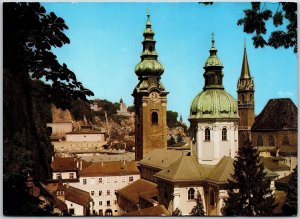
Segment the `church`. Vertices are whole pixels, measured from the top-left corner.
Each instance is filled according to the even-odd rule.
[[[213,216],[221,216],[227,192],[225,186],[234,171],[233,162],[238,152],[240,136],[251,137],[251,128],[254,122],[254,83],[249,71],[246,49],[245,47],[241,75],[238,81],[238,102],[226,90],[222,82],[224,75],[222,70],[224,66],[217,55],[218,50],[215,45],[214,35],[212,35],[211,46],[208,57],[204,65],[204,86],[191,102],[189,119],[191,126],[191,134],[192,142],[190,151],[167,150],[166,135],[166,122],[167,92],[160,79],[164,71],[162,64],[157,60],[158,54],[155,48],[154,31],[153,33],[149,12],[147,16],[146,27],[144,33],[143,50],[140,63],[136,66],[135,71],[139,81],[133,92],[135,108],[136,148],[136,160],[139,161],[138,168],[142,178],[117,191],[117,197],[120,213],[127,216],[140,215],[150,216],[169,215],[176,209],[180,209],[183,215],[189,215],[194,206],[197,193],[201,195],[206,215]],[[279,175],[265,168],[267,178],[272,180],[270,187],[274,190],[274,179]],[[155,211],[155,215],[148,213]]]

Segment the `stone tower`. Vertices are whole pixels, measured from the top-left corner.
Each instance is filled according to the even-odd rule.
[[[237,102],[224,88],[222,82],[223,74],[222,70],[223,66],[217,55],[217,50],[214,44],[214,37],[212,37],[212,46],[209,51],[210,55],[206,61],[204,67],[205,71],[203,75],[205,79],[205,84],[203,89],[194,99],[191,105],[189,120],[191,124],[192,137],[195,143],[192,149],[192,153],[196,155],[197,159],[200,164],[205,164],[216,165],[221,160],[224,155],[233,158],[237,155],[238,149],[238,123],[239,119],[238,115]]]
[[[248,138],[251,139],[251,127],[254,122],[254,82],[252,76],[251,78],[248,62],[247,56],[246,45],[244,47],[243,63],[242,64],[241,74],[238,80],[237,86],[238,102],[238,111],[240,119],[239,124],[239,138],[240,146],[242,146],[244,141],[248,139]]]
[[[157,148],[167,148],[167,132],[166,115],[167,101],[166,97],[168,93],[160,81],[161,75],[163,74],[164,70],[163,66],[157,60],[158,55],[155,48],[154,32],[152,31],[149,11],[147,17],[146,28],[143,34],[144,40],[142,43],[143,47],[143,51],[141,55],[141,61],[136,65],[135,70],[136,75],[138,76],[139,82],[135,88],[132,95],[134,97],[135,113],[135,157],[137,161],[142,159],[150,150]]]

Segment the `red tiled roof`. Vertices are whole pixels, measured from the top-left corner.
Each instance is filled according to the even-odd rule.
[[[126,213],[125,216],[171,216],[170,212],[166,209],[164,205],[159,205],[155,206],[138,210],[136,211]]]
[[[72,157],[56,157],[53,161],[51,165],[54,172],[67,171],[75,171],[77,168],[77,162],[76,158]]]

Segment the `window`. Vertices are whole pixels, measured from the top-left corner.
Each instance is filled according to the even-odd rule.
[[[99,196],[102,196],[102,191],[100,190],[99,192]]]
[[[114,190],[114,194],[117,195],[117,190]]]
[[[72,215],[76,214],[75,213],[74,208],[70,208],[69,210],[69,214]]]
[[[114,183],[117,183],[118,181],[118,177],[114,177]]]
[[[91,191],[91,196],[94,196],[94,191]]]
[[[274,139],[272,135],[270,135],[269,138],[269,146],[274,146]]]
[[[83,179],[83,185],[86,185],[87,183],[87,179]]]
[[[158,116],[157,112],[152,112],[151,119],[152,124],[158,124]]]
[[[222,130],[222,140],[225,141],[227,140],[227,130],[228,129],[224,128]]]
[[[99,211],[99,215],[102,216],[103,216],[103,210],[101,208]]]
[[[129,182],[133,182],[133,176],[130,176],[129,178]]]
[[[153,47],[151,46],[149,46],[149,51],[152,52],[153,51]]]
[[[57,179],[61,178],[61,174],[59,173],[57,173],[56,176]]]
[[[195,189],[194,188],[190,188],[188,191],[188,200],[194,200],[195,198]]]
[[[205,141],[210,141],[210,132],[209,128],[206,128],[205,131]]]
[[[110,201],[107,201],[107,206],[110,206],[111,205]]]
[[[210,195],[209,193],[210,201],[210,205],[214,206],[215,204],[215,192],[212,190],[210,190]]]
[[[289,145],[289,140],[287,136],[284,136],[282,141],[282,145]]]
[[[69,176],[70,179],[73,179],[74,177],[74,173],[70,173]]]
[[[64,195],[64,191],[59,190],[58,192],[57,190],[57,196],[61,196]]]
[[[241,96],[242,102],[246,101],[245,100],[245,98],[243,94]]]
[[[107,177],[107,183],[110,183],[110,177]]]
[[[95,202],[92,202],[92,206],[95,206]]]
[[[257,144],[257,146],[263,146],[263,140],[261,135],[258,135]]]
[[[98,183],[102,183],[102,178],[99,178]]]
[[[107,196],[110,196],[110,190],[107,190]]]
[[[99,201],[99,206],[102,206],[102,201]]]
[[[125,182],[125,176],[122,176],[121,178],[122,182]]]

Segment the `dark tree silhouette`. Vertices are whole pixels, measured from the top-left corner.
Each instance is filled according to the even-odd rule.
[[[180,209],[178,208],[177,208],[172,212],[172,216],[182,216],[182,213]]]
[[[298,207],[297,202],[297,197],[298,192],[297,187],[297,166],[296,166],[292,173],[291,177],[288,184],[287,196],[284,204],[282,208],[283,212],[284,215],[289,216],[296,216],[297,214]]]
[[[244,10],[244,18],[238,20],[237,25],[243,25],[243,31],[248,34],[255,34],[252,38],[253,44],[257,49],[259,47],[270,46],[276,49],[280,47],[289,48],[294,48],[294,52],[297,53],[297,2],[279,2],[274,4],[278,4],[276,11],[272,11],[266,8],[268,4],[273,4],[275,3],[265,2],[264,3],[258,2],[251,2],[251,8]],[[266,22],[272,20],[273,26],[278,29],[271,32],[270,36],[266,38],[267,31]],[[211,5],[213,2],[205,2],[200,4]],[[286,22],[287,24],[285,28],[282,27]]]
[[[171,146],[176,144],[176,143],[175,139],[172,135],[169,140],[167,142],[168,146]]]
[[[91,91],[87,89],[77,80],[75,75],[72,71],[68,69],[66,64],[59,64],[55,56],[51,51],[51,47],[60,47],[69,42],[69,40],[63,32],[67,27],[63,19],[58,17],[53,13],[47,14],[44,7],[37,3],[11,3],[5,2],[3,6],[3,124],[3,155],[4,159],[3,178],[3,213],[6,215],[29,215],[27,205],[38,207],[26,197],[24,186],[27,175],[29,172],[37,181],[46,179],[51,176],[51,157],[53,154],[53,146],[51,145],[46,125],[51,119],[50,103],[54,103],[57,107],[65,109],[70,107],[71,101],[78,98],[86,100],[86,96],[94,95]],[[39,79],[47,83],[38,82]],[[39,214],[37,209],[36,214]]]
[[[193,216],[204,216],[205,214],[203,203],[201,196],[199,191],[197,191],[197,195],[195,200],[196,202],[196,206],[194,206],[190,213]]]
[[[249,140],[245,145],[246,146],[240,148],[239,153],[234,163],[234,173],[232,176],[233,180],[228,180],[227,189],[228,197],[225,201],[225,205],[222,211],[225,216],[271,216],[274,208],[274,198],[271,191],[270,186],[270,180],[266,178],[266,174],[264,171],[264,167],[260,160],[258,152],[257,154],[257,149],[253,148]]]
[[[167,111],[167,126],[170,128],[177,127],[178,125],[177,116],[178,118],[178,113],[173,111]]]

